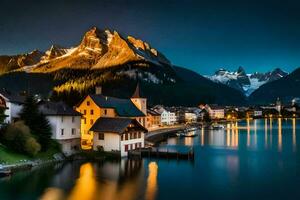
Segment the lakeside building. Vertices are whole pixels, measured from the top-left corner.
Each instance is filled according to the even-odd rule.
[[[149,129],[156,128],[160,127],[161,125],[161,115],[157,112],[151,109],[147,109],[147,126]]]
[[[127,151],[137,148],[144,147],[144,142],[142,142],[144,135],[147,131],[147,125],[146,121],[147,115],[147,100],[140,97],[138,84],[132,99],[123,99],[114,97],[104,96],[100,88],[96,88],[96,94],[92,94],[85,97],[75,109],[82,114],[81,132],[82,140],[82,147],[88,149],[92,148],[97,151],[101,148],[106,151],[112,151],[112,150],[120,152],[122,156],[127,155]],[[134,133],[127,131],[132,127],[139,128],[138,135],[136,137]],[[111,144],[119,141],[119,146],[111,145]],[[105,126],[106,123],[112,125],[105,128],[100,126]],[[137,122],[145,129],[143,129],[135,123]],[[117,133],[113,131],[113,128],[117,129]],[[122,135],[126,138],[122,140]],[[132,134],[134,136],[129,136],[128,134]],[[111,136],[116,133],[115,137]],[[126,145],[129,145],[126,150]]]
[[[60,143],[62,148],[62,152],[66,155],[71,155],[77,152],[80,148],[80,140],[81,136],[80,132],[81,122],[81,114],[68,106],[62,102],[55,103],[53,102],[43,102],[39,107],[40,112],[44,114],[48,120],[50,124],[52,133],[52,139],[53,139]]]
[[[144,135],[148,130],[140,124],[136,119],[115,117],[114,118],[104,117],[100,117],[91,128],[90,131],[93,132],[94,137],[93,138],[93,149],[96,150],[111,152],[115,152],[120,153],[122,157],[128,155],[128,151],[144,147]]]
[[[4,121],[4,123],[11,123],[17,121],[19,118],[19,114],[23,106],[25,99],[25,97],[20,95],[16,94],[6,91],[1,91],[0,94],[1,99],[3,106],[5,103],[6,108],[4,112],[4,114],[6,117]]]
[[[204,109],[208,112],[211,119],[224,119],[225,117],[225,111],[224,107],[219,106],[214,104],[210,105],[207,104],[203,105],[203,104],[199,106],[201,108],[199,109]]]
[[[153,107],[153,110],[160,114],[161,116],[161,124],[164,125],[174,125],[177,121],[176,112],[174,112],[160,105],[156,105],[158,106]]]

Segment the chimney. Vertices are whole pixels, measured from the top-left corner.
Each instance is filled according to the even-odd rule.
[[[102,87],[100,86],[96,86],[95,89],[95,94],[98,95],[102,94]]]

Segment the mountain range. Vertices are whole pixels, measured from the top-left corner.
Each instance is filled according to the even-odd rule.
[[[279,68],[276,68],[272,71],[264,73],[258,72],[251,74],[246,73],[245,69],[243,67],[239,67],[236,71],[228,71],[225,69],[220,69],[216,71],[214,75],[210,76],[206,76],[206,77],[215,82],[221,83],[233,88],[234,88],[242,92],[247,96],[249,96],[256,90],[261,86],[265,84],[279,79],[287,76],[288,74],[289,73],[285,72]]]
[[[173,66],[171,62],[161,53],[149,44],[141,40],[130,36],[124,37],[116,31],[107,30],[103,30],[93,27],[84,34],[78,45],[68,48],[57,45],[52,45],[48,50],[44,52],[37,50],[24,54],[9,56],[0,56],[0,87],[19,92],[24,91],[28,91],[34,93],[40,93],[49,96],[55,100],[64,100],[73,105],[87,94],[93,92],[94,87],[98,85],[102,85],[104,94],[120,97],[128,97],[132,94],[136,84],[139,80],[143,91],[143,95],[148,98],[150,104],[183,105],[196,105],[200,102],[224,104],[241,104],[245,103],[245,97],[241,92],[234,89],[223,84],[213,82],[194,72],[182,67]]]

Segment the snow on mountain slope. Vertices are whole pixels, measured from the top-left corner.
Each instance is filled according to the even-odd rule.
[[[283,71],[279,68],[277,68],[270,72],[264,73],[255,72],[254,74],[246,74],[245,70],[241,67],[239,67],[237,71],[233,71],[233,72],[225,70],[226,69],[220,69],[216,71],[214,75],[210,76],[206,76],[206,77],[215,82],[222,83],[238,90],[242,92],[247,96],[248,96],[257,89],[264,84],[271,81],[277,80],[288,75],[288,73]]]

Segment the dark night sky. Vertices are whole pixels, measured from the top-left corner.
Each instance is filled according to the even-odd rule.
[[[267,71],[279,66],[285,70],[291,71],[300,65],[300,1],[294,0],[220,0],[194,1],[190,0],[182,1],[153,0],[149,1],[135,0],[128,1],[124,0],[102,0],[94,1],[90,0],[50,1],[32,1],[0,0],[0,54],[14,54],[26,52],[36,49],[45,50],[53,44],[59,44],[63,46],[74,46],[79,43],[83,34],[92,26],[96,26],[100,28],[109,28],[117,31],[125,35],[129,34],[148,42],[154,47],[165,54],[174,64],[187,67],[203,74],[210,74],[220,67],[224,67],[231,70],[244,66],[247,72],[262,71]]]

